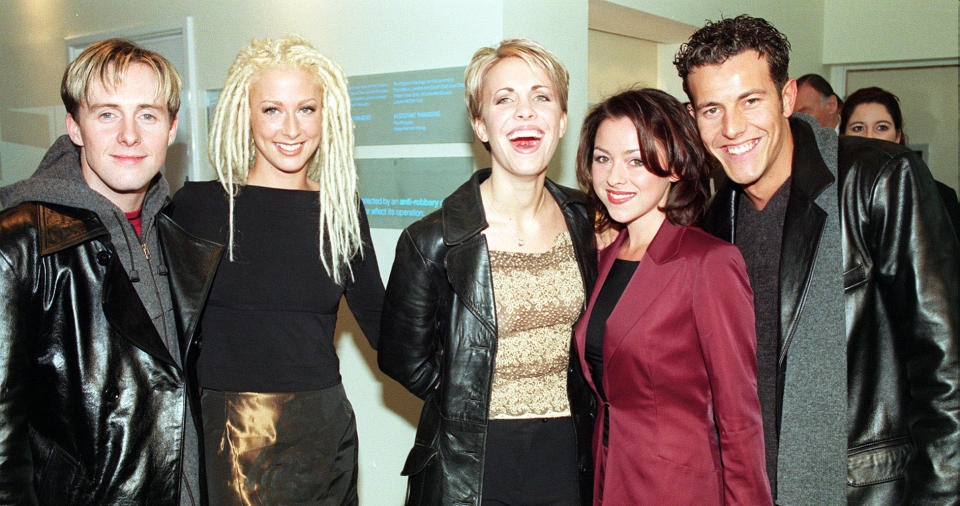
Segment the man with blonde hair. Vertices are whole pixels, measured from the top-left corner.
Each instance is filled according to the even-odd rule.
[[[54,143],[31,178],[0,189],[0,255],[0,445],[0,504],[201,504],[200,458],[193,384],[187,374],[196,322],[223,248],[189,236],[160,211],[170,192],[160,173],[168,147],[175,139],[181,82],[176,70],[161,56],[124,40],[110,39],[89,46],[66,68],[61,87],[68,133]]]

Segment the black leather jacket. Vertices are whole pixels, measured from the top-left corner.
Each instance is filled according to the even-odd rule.
[[[186,397],[197,393],[165,347],[118,258],[106,229],[92,211],[48,204],[24,203],[0,214],[0,380],[0,504],[133,504],[174,505],[178,503],[184,424]],[[190,342],[221,253],[221,247],[189,236],[163,214],[157,216],[161,251],[165,256],[184,364],[194,348]],[[200,414],[193,412],[198,428]]]
[[[483,169],[443,201],[442,208],[407,228],[401,235],[386,292],[378,354],[379,367],[424,401],[415,441],[401,474],[410,476],[407,504],[480,504],[484,451],[497,331],[488,249],[481,231],[486,227],[478,186],[491,172]],[[570,232],[586,295],[590,293],[596,278],[597,264],[592,222],[586,210],[583,193],[558,186],[547,179],[546,188],[560,206]],[[568,392],[578,437],[581,496],[585,504],[591,504],[592,472],[590,441],[595,415],[595,401],[583,379],[578,360],[572,358],[568,372]],[[571,357],[576,355],[571,343]]]
[[[839,138],[839,169],[844,240],[844,277],[848,347],[848,504],[957,504],[960,481],[960,397],[958,393],[958,327],[960,323],[960,248],[928,170],[915,154],[899,145],[856,137]]]

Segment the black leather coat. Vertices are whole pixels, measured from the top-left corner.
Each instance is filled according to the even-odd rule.
[[[0,504],[132,504],[177,505],[185,424],[185,396],[197,394],[181,368],[167,350],[127,276],[105,227],[91,211],[47,204],[25,203],[0,214],[0,386]],[[197,320],[219,260],[221,247],[189,236],[161,213],[157,218],[162,253],[165,257],[183,356],[180,363],[187,364]],[[198,427],[200,414],[193,413]]]
[[[957,504],[960,479],[960,397],[958,393],[958,329],[960,325],[960,248],[928,170],[915,154],[899,145],[856,137],[840,137],[839,160],[844,240],[844,277],[848,347],[848,504]]]
[[[401,235],[386,293],[378,355],[379,367],[424,401],[414,445],[401,472],[410,477],[407,504],[480,505],[483,462],[497,332],[489,256],[482,230],[486,228],[478,184],[489,176],[490,170],[479,171],[445,200],[442,208],[407,228]],[[588,215],[583,193],[558,186],[547,179],[546,188],[560,206],[571,236],[587,296],[596,280],[597,262],[592,221]],[[568,371],[568,391],[578,438],[581,497],[585,504],[591,504],[592,472],[590,441],[595,415],[595,403],[574,357]],[[572,343],[571,356],[576,357]]]

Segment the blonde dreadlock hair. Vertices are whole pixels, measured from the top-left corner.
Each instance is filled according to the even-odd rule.
[[[229,198],[229,259],[233,260],[234,234],[234,199],[245,183],[255,155],[255,148],[251,131],[250,88],[261,70],[274,67],[290,67],[304,70],[314,75],[321,88],[322,135],[320,145],[307,165],[307,177],[319,184],[319,257],[327,273],[341,286],[354,278],[350,262],[357,254],[362,254],[357,179],[353,156],[353,125],[350,114],[350,104],[345,75],[338,65],[321,54],[308,42],[299,36],[286,36],[276,39],[253,39],[250,45],[240,51],[231,67],[216,106],[209,136],[209,157]]]

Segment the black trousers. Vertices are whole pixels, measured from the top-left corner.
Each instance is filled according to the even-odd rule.
[[[481,504],[490,506],[499,505],[580,505],[577,464],[576,437],[572,417],[515,420],[491,420],[488,424],[484,461],[484,472],[481,493]]]

